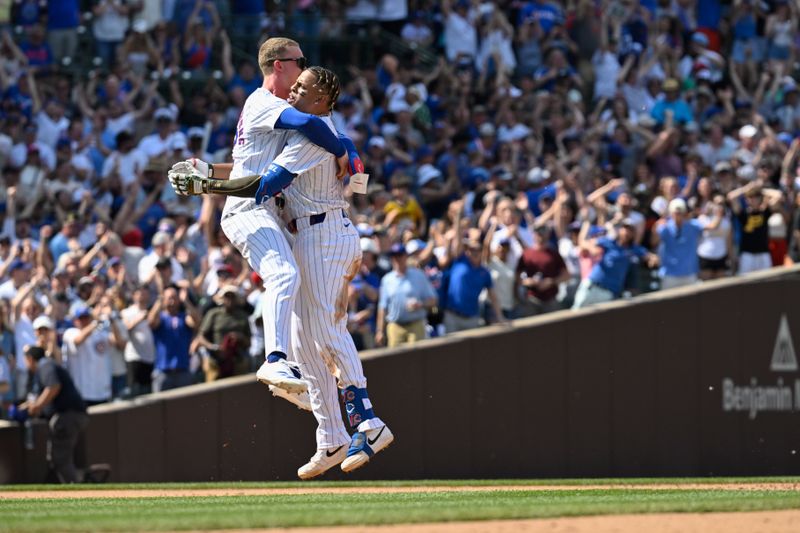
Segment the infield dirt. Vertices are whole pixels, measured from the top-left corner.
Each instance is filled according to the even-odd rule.
[[[616,515],[546,519],[440,523],[358,527],[349,526],[339,527],[278,529],[260,530],[272,533],[319,533],[323,531],[337,533],[505,533],[714,533],[797,533],[800,529],[800,511],[782,511],[735,513],[715,513],[693,514],[673,513],[642,515]],[[248,533],[237,529],[235,533]]]
[[[30,499],[55,498],[68,499],[91,498],[158,498],[203,496],[208,497],[231,496],[269,496],[323,494],[381,494],[498,491],[570,491],[593,490],[704,490],[739,491],[800,491],[800,483],[776,483],[723,483],[629,484],[553,485],[435,486],[405,487],[305,487],[267,488],[151,489],[110,489],[70,490],[0,491],[0,500],[9,499]]]

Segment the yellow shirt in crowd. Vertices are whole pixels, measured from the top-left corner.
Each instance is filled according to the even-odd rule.
[[[409,197],[406,202],[402,204],[395,200],[389,201],[384,207],[384,213],[388,216],[392,213],[396,213],[394,220],[395,223],[405,218],[411,219],[416,227],[422,220],[424,215],[422,209],[414,197]]]

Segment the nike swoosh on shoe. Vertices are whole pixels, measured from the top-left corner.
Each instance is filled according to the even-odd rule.
[[[370,446],[375,444],[382,434],[386,427],[387,426],[383,426],[381,429],[381,430],[374,439],[368,439],[368,443]]]
[[[340,451],[343,446],[339,446],[341,447],[336,448],[333,452],[326,450],[326,455],[327,457],[331,457],[335,455]]]

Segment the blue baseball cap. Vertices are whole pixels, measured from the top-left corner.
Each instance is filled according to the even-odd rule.
[[[389,256],[393,256],[408,255],[405,247],[402,243],[394,243],[391,247],[389,251]]]
[[[74,311],[72,316],[73,320],[88,317],[92,315],[91,309],[86,306],[78,306]]]
[[[588,232],[588,237],[591,238],[596,237],[607,234],[606,228],[602,226],[591,226],[591,227]]]
[[[16,257],[11,263],[8,268],[8,272],[12,272],[17,269],[28,270],[32,268],[32,265]]]
[[[415,156],[416,162],[426,157],[433,155],[433,151],[431,147],[427,145],[422,145],[416,152]]]

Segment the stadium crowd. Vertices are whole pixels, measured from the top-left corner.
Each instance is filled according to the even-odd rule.
[[[338,129],[355,140],[370,177],[368,195],[352,195],[352,216],[362,237],[363,263],[350,288],[349,326],[359,348],[398,344],[477,326],[791,263],[798,258],[800,97],[795,79],[799,1],[656,0],[484,1],[373,0],[276,2],[257,0],[17,0],[0,4],[0,90],[0,165],[4,187],[0,191],[0,390],[4,406],[25,399],[27,376],[22,349],[35,344],[67,366],[83,398],[91,404],[248,372],[262,359],[259,300],[264,287],[218,228],[223,197],[177,198],[164,176],[171,163],[188,157],[227,162],[241,105],[262,82],[254,59],[233,60],[237,48],[253,58],[262,36],[279,34],[297,38],[312,61],[325,57],[325,40],[367,35],[380,43],[393,34],[403,53],[382,53],[376,65],[350,65],[339,72],[345,83],[333,117]]]

